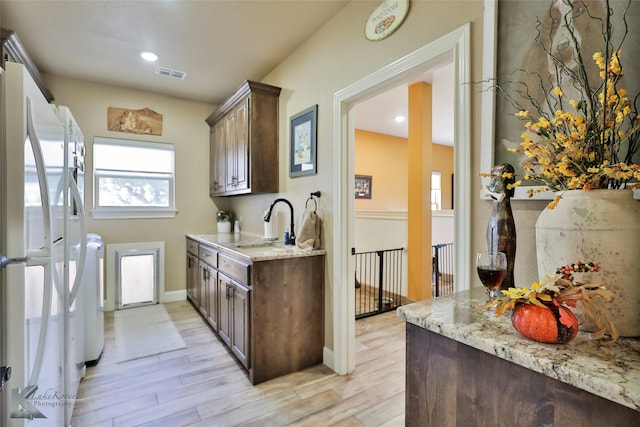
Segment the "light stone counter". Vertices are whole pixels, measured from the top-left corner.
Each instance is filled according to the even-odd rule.
[[[565,345],[537,343],[522,336],[512,327],[509,314],[497,318],[493,310],[479,311],[473,308],[486,303],[485,288],[475,288],[448,296],[402,306],[397,311],[399,317],[417,326],[498,357],[635,410],[640,412],[640,339],[620,338],[614,345],[606,346],[589,339],[587,333],[581,331],[574,340]]]
[[[325,255],[327,251],[322,249],[308,250],[301,249],[296,246],[284,245],[281,241],[267,242],[263,241],[259,235],[244,233],[235,234],[233,233],[222,233],[218,234],[186,234],[186,237],[223,252],[254,262],[290,258]]]

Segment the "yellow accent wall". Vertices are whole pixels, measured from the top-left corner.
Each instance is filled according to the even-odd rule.
[[[355,210],[406,210],[408,190],[407,185],[408,169],[407,171],[408,148],[407,139],[383,134],[356,129],[355,138],[355,175],[367,175],[372,176],[372,199],[355,199]]]
[[[408,140],[405,138],[357,129],[355,135],[355,174],[360,175],[368,175],[373,177],[373,194],[372,199],[355,199],[355,211],[368,210],[406,210],[408,206]],[[452,209],[452,175],[454,171],[454,147],[432,144],[432,170],[442,172],[442,209]]]

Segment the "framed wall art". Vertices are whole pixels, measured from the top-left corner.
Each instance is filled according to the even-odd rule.
[[[295,115],[290,118],[290,166],[289,177],[295,177],[316,174],[317,170],[317,104]]]
[[[362,175],[355,175],[355,189],[354,187],[355,194],[355,198],[370,199],[372,198],[372,176]]]
[[[145,108],[137,110],[115,107],[108,107],[107,119],[108,125],[108,130],[113,131],[140,134],[145,134],[161,136],[163,124],[163,115],[149,108]]]
[[[540,87],[540,79],[550,88],[555,87],[554,76],[550,71],[549,59],[535,39],[539,31],[548,38],[559,17],[566,16],[570,18],[581,44],[587,73],[597,73],[597,69],[591,55],[601,47],[603,37],[599,27],[592,27],[597,21],[589,16],[603,17],[607,3],[603,0],[592,0],[575,3],[572,11],[565,2],[526,0],[517,1],[499,0],[487,0],[485,4],[483,81],[493,82],[506,86],[514,82],[528,86],[536,99],[543,99],[542,95],[534,92]],[[524,174],[520,162],[525,159],[523,154],[509,151],[520,146],[524,122],[513,115],[517,111],[512,104],[501,96],[496,96],[492,90],[483,89],[481,171],[489,171],[494,164],[509,163],[513,165],[519,180]],[[631,42],[640,38],[640,25],[629,25],[622,51],[626,76],[637,75],[640,67],[640,44]],[[626,29],[622,16],[628,5],[628,17],[638,16],[640,12],[640,1],[611,0],[613,35],[613,44],[617,46]],[[637,94],[640,87],[640,79],[626,78],[621,85],[631,94]],[[515,189],[515,199],[528,199],[527,190],[532,188],[530,183],[525,183]],[[554,194],[549,191],[535,194],[534,199],[552,199]],[[567,93],[566,98],[578,98],[579,94]],[[483,178],[483,189],[488,183],[488,178]],[[597,74],[589,78],[597,83]],[[564,88],[571,86],[565,83]]]

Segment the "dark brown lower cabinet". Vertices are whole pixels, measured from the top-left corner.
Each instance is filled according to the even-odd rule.
[[[407,322],[406,373],[406,403],[405,426],[493,426],[497,427],[528,426],[579,426],[584,427],[617,426],[640,426],[640,412],[575,387]]]
[[[209,302],[208,298],[209,290],[209,271],[210,267],[202,261],[199,264],[200,275],[199,282],[199,288],[198,309],[202,316],[207,317],[208,315],[208,308]]]
[[[297,258],[287,258],[256,262],[252,266],[251,276],[250,345],[251,349],[249,379],[255,384],[322,363],[324,342],[324,281],[325,255],[317,255]]]
[[[219,313],[218,283],[218,273],[216,269],[207,265],[206,268],[206,274],[207,302],[207,312],[205,317],[214,331],[218,331]]]
[[[238,284],[234,284],[232,296],[231,331],[231,349],[241,363],[247,368],[249,368],[250,332],[250,297],[250,292],[248,288]]]
[[[195,307],[198,303],[199,294],[200,276],[199,263],[197,255],[191,253],[187,252],[187,297]],[[196,254],[197,254],[197,246],[196,248]]]
[[[231,341],[230,332],[231,320],[230,322],[231,304],[228,295],[230,283],[230,279],[220,272],[218,275],[218,295],[219,301],[218,335],[223,342],[229,346]]]
[[[219,327],[218,334],[221,339],[232,351],[245,368],[249,369],[249,330],[250,290],[246,287],[238,283],[223,273],[219,273],[218,278],[219,322]]]
[[[237,359],[247,369],[250,382],[256,384],[322,363],[324,342],[324,286],[325,254],[255,261],[240,258],[219,249],[199,244],[199,259],[188,261],[190,269],[193,263],[199,261],[197,286],[193,286],[193,272],[189,270],[188,277],[189,299]]]

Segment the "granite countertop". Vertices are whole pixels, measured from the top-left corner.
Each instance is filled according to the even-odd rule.
[[[455,293],[449,296],[414,303],[398,308],[397,313],[399,317],[415,325],[496,356],[625,406],[640,411],[640,339],[621,338],[612,345],[602,345],[588,338],[588,333],[580,331],[573,341],[563,345],[538,343],[522,336],[512,327],[509,314],[497,318],[493,310],[478,311],[474,308],[483,304],[487,299],[484,288],[476,288]]]
[[[298,246],[284,245],[282,241],[266,241],[262,240],[261,236],[248,233],[192,234],[187,233],[185,236],[198,242],[234,256],[242,258],[252,262],[301,257],[325,255],[327,250],[321,249],[317,249],[309,250],[296,247]]]

